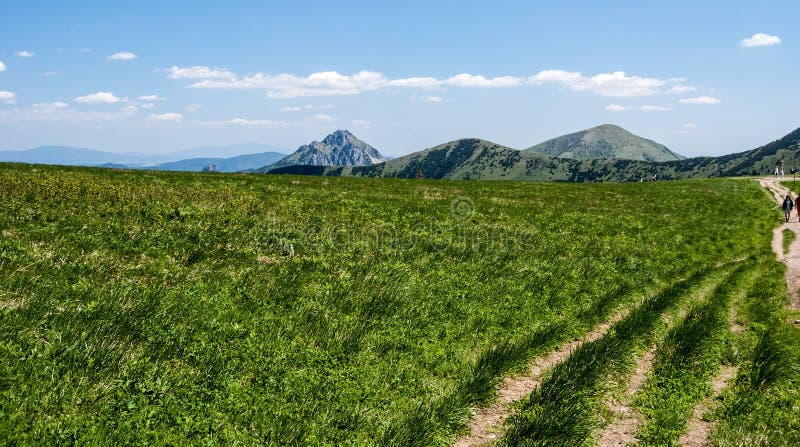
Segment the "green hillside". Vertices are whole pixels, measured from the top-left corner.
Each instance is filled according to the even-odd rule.
[[[610,365],[630,365],[637,349],[659,340],[652,335],[667,313],[685,311],[702,300],[709,284],[727,283],[726,290],[750,294],[741,273],[760,278],[751,301],[763,307],[740,311],[754,329],[735,339],[708,338],[702,365],[710,372],[717,365],[716,346],[727,346],[725,361],[744,365],[736,399],[771,415],[762,425],[745,427],[747,436],[777,436],[786,443],[798,442],[799,427],[790,407],[771,395],[798,401],[789,354],[800,349],[796,334],[773,329],[782,319],[783,270],[768,250],[775,209],[755,182],[731,180],[592,185],[520,182],[455,182],[124,171],[0,164],[0,415],[0,438],[11,445],[445,445],[452,441],[470,418],[472,409],[491,401],[502,378],[626,309],[632,311],[592,350],[583,350],[542,389],[553,390],[566,382],[568,393],[530,397],[504,443],[516,445],[550,432],[529,430],[542,414],[558,415],[560,440],[582,446],[587,426],[598,423],[600,399],[625,369]],[[480,160],[482,142],[439,148],[430,157]],[[735,427],[742,410],[733,407],[721,416]],[[716,299],[714,316],[734,302]],[[544,402],[561,412],[538,412]],[[787,350],[770,350],[778,342]]]
[[[612,158],[647,161],[666,161],[679,160],[685,158],[669,150],[666,146],[635,135],[620,127],[613,125],[602,125],[590,129],[558,137],[539,144],[526,150],[547,156],[580,160],[604,158]]]

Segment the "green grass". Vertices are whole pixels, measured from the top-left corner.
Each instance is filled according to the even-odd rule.
[[[760,263],[759,275],[746,300],[742,303],[740,313],[748,330],[739,336],[735,345],[742,357],[742,366],[732,388],[725,394],[715,416],[718,425],[712,435],[710,446],[722,447],[767,446],[789,446],[800,445],[800,355],[800,330],[787,324],[785,272],[784,266],[771,260]]]
[[[471,407],[490,401],[502,376],[522,367],[531,357],[580,334],[619,310],[658,290],[675,290],[677,280],[768,248],[772,207],[754,182],[730,180],[594,185],[184,174],[12,165],[0,165],[0,439],[16,444],[213,445],[445,445],[464,427]],[[452,217],[451,204],[458,198],[469,197],[475,213]],[[640,322],[617,331],[636,340],[647,324]],[[650,299],[645,306],[670,306],[674,303]]]
[[[788,254],[790,247],[792,243],[796,238],[796,233],[789,229],[784,229],[782,233],[783,235],[783,249],[784,255]]]
[[[705,271],[697,272],[687,281],[680,281],[662,293],[649,297],[626,317],[612,327],[608,334],[596,341],[584,344],[570,355],[566,361],[555,366],[547,380],[524,401],[509,422],[508,432],[501,442],[502,446],[517,446],[582,445],[600,422],[596,417],[601,408],[601,397],[607,391],[608,379],[631,368],[635,356],[652,343],[657,326],[661,324],[661,315],[698,294],[702,296],[728,275],[730,269],[720,269],[710,275]]]
[[[695,405],[710,394],[710,381],[717,373],[722,362],[729,337],[728,324],[731,302],[735,295],[741,293],[741,288],[747,288],[754,269],[741,269],[733,279],[727,282],[714,293],[706,302],[693,306],[683,321],[669,332],[657,349],[653,370],[642,391],[637,398],[635,406],[644,417],[645,421],[636,436],[641,446],[662,446],[675,445],[680,435],[684,432]]]

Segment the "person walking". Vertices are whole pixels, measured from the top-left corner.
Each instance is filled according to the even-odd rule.
[[[776,165],[774,170],[774,174],[776,178],[779,176],[779,169],[778,165]]]
[[[785,214],[785,222],[789,222],[791,212],[794,207],[794,202],[791,197],[790,195],[787,195],[783,202],[782,207],[783,210]]]
[[[797,196],[795,203],[795,208],[798,215],[798,220],[800,223],[800,195]]]

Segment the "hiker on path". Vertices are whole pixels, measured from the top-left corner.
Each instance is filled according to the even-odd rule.
[[[776,178],[779,176],[779,168],[777,164],[775,167],[774,174]]]
[[[790,195],[787,195],[784,201],[783,200],[782,208],[785,214],[785,222],[789,222],[791,212],[794,207],[794,202],[791,197]]]
[[[798,218],[799,223],[800,221],[800,195],[797,196],[795,204],[795,209],[797,210]]]

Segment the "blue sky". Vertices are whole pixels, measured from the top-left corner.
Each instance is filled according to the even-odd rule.
[[[0,149],[23,149],[45,144],[81,146],[119,152],[169,152],[194,146],[259,142],[291,150],[338,128],[347,128],[388,155],[398,156],[461,137],[477,137],[523,149],[554,136],[612,122],[688,156],[722,154],[749,149],[774,140],[799,127],[800,31],[800,6],[794,2],[636,2],[632,1],[494,2],[450,1],[328,2],[53,2],[0,0]]]

